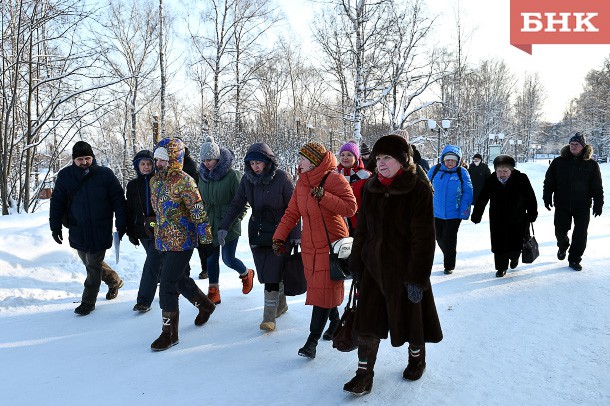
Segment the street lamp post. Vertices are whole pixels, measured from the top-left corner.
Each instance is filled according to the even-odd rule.
[[[499,133],[497,134],[489,134],[488,158],[488,165],[492,162],[495,157],[501,154],[502,147],[502,143],[505,137],[504,133]],[[496,142],[498,143],[493,143]]]
[[[514,145],[514,157],[516,162],[520,162],[518,160],[518,153],[517,149],[518,145],[522,145],[522,140],[520,140],[510,139],[509,142],[510,145]]]
[[[441,131],[447,132],[450,127],[451,122],[447,119],[442,119],[440,127],[435,120],[428,119],[428,128],[433,132],[437,131],[437,152],[438,156],[436,161],[440,163],[440,158],[441,152],[440,147]]]
[[[533,144],[531,145],[532,153],[532,160],[534,163],[536,158],[537,152],[541,147],[541,145],[537,144]]]

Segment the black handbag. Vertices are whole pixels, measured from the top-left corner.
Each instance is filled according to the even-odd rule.
[[[345,240],[349,239],[353,241],[351,237],[344,238],[331,243],[330,238],[321,207],[318,200],[318,203],[328,243],[329,251],[330,278],[335,281],[340,281],[352,278],[351,277],[351,273],[349,269],[349,256],[341,255],[341,249],[340,245],[335,253],[334,246],[341,243]],[[330,172],[328,172],[323,178],[319,186],[322,188]],[[351,254],[351,241],[349,244],[349,251]]]
[[[358,333],[354,330],[354,326],[357,304],[357,296],[354,291],[355,289],[356,282],[353,282],[351,287],[347,304],[341,317],[339,326],[335,331],[332,338],[333,347],[342,352],[349,352],[355,350],[358,346]]]
[[[272,239],[273,235],[277,227],[277,224],[273,218],[273,212],[268,206],[264,206],[260,216],[256,217],[252,216],[250,219],[250,223],[248,227],[248,233],[249,243],[251,246],[266,247],[272,247]],[[269,217],[266,213],[272,213]]]
[[[533,223],[530,224],[532,231],[531,236],[529,232],[529,227],[523,242],[522,253],[522,263],[533,263],[539,255],[539,246],[537,240],[535,239],[534,232]]]
[[[285,257],[283,278],[284,286],[284,294],[287,296],[297,296],[307,292],[307,287],[301,253],[295,244],[293,253]]]

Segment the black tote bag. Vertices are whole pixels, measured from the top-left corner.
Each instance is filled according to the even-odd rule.
[[[307,292],[307,285],[304,273],[304,269],[301,254],[296,244],[292,253],[285,258],[284,267],[284,294],[287,296],[297,296]]]

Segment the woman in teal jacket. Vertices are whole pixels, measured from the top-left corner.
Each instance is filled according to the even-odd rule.
[[[461,221],[469,218],[473,195],[473,188],[468,171],[459,164],[462,158],[461,148],[457,146],[447,145],[444,149],[441,156],[441,162],[430,169],[428,175],[434,190],[434,211],[436,240],[444,255],[444,274],[451,274],[455,268],[456,257],[457,235]]]

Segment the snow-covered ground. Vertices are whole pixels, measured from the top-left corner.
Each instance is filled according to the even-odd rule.
[[[48,226],[48,211],[0,217],[0,398],[3,405],[119,405],[252,404],[297,405],[380,404],[467,405],[610,405],[610,204],[606,203],[602,217],[592,218],[582,272],[575,272],[556,259],[552,214],[541,205],[542,181],[548,164],[547,160],[517,166],[530,177],[539,199],[540,216],[534,227],[542,254],[533,264],[522,265],[502,278],[495,278],[486,214],[481,225],[463,222],[459,234],[457,269],[452,276],[443,275],[441,250],[436,253],[432,282],[445,339],[441,343],[427,345],[427,368],[421,380],[409,383],[401,378],[407,359],[407,347],[394,348],[385,340],[380,348],[372,394],[356,399],[342,391],[343,384],[353,377],[357,364],[357,353],[339,353],[327,342],[321,341],[314,361],[297,356],[297,351],[307,338],[311,307],[304,305],[304,296],[289,298],[289,311],[278,320],[278,331],[266,335],[257,328],[262,319],[263,289],[258,283],[249,295],[243,295],[237,273],[221,265],[222,303],[204,327],[194,327],[195,308],[181,297],[180,344],[159,354],[150,351],[150,343],[161,333],[161,318],[157,299],[152,310],[144,315],[133,312],[144,254],[143,247],[134,247],[124,238],[119,265],[110,249],[106,258],[126,282],[116,300],[105,301],[106,288],[103,284],[95,311],[84,318],[72,313],[81,296],[85,270],[69,244],[58,245],[52,240]],[[250,268],[254,264],[245,238],[241,238],[237,254]],[[610,164],[601,164],[606,190],[610,187]],[[200,270],[196,253],[191,263],[195,278]],[[207,281],[196,282],[207,293]]]

